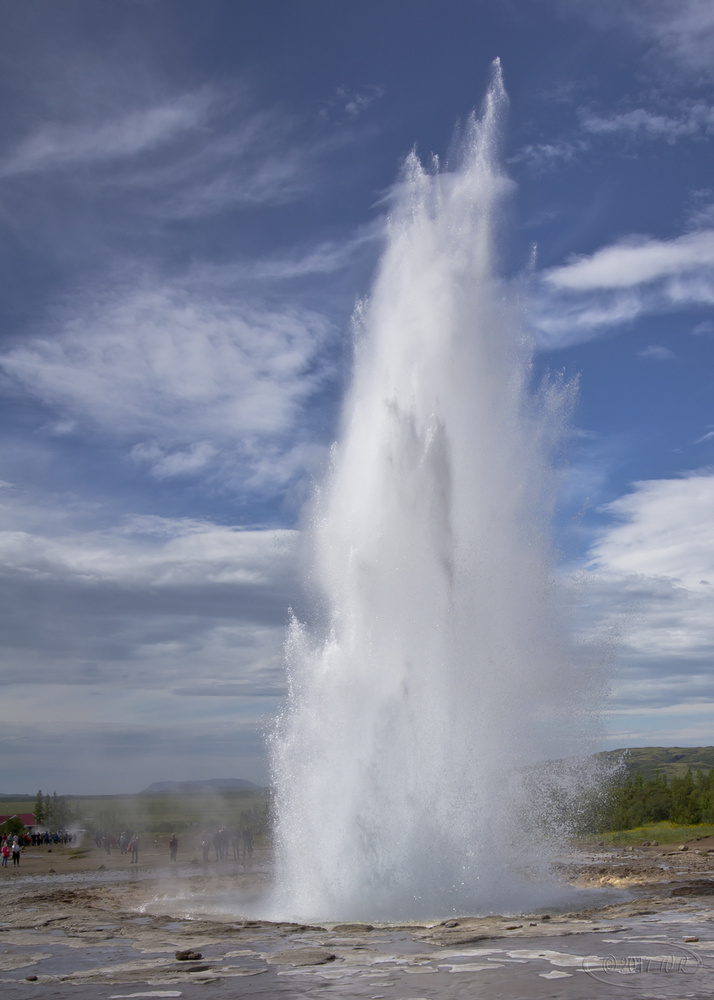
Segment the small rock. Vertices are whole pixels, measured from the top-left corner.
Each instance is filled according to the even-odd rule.
[[[50,868],[48,872],[53,874],[57,872],[55,870],[54,868]]]
[[[38,980],[38,976],[36,975],[29,975],[25,977],[26,982],[27,981],[34,982]]]
[[[681,844],[677,847],[679,851],[688,851],[689,849],[688,845],[686,844]]]
[[[336,932],[356,933],[365,932],[370,932],[374,930],[373,925],[366,923],[349,923],[337,924],[331,929]]]
[[[459,926],[459,921],[455,919],[451,919],[442,922],[442,926],[449,928],[451,928]]]
[[[659,846],[659,844],[657,840],[653,840],[652,842],[651,840],[651,846]]]
[[[104,871],[106,870],[106,866],[103,864],[101,864],[98,869],[100,871]]]
[[[505,930],[510,930],[521,929],[523,925],[509,925],[505,927]]]
[[[551,919],[551,916],[548,914],[543,914],[541,917],[541,921],[546,921]]]
[[[202,959],[202,953],[191,950],[180,950],[175,952],[175,958],[179,961],[196,961]]]
[[[699,938],[696,936],[687,936],[683,939],[685,943],[694,943],[699,941]]]
[[[647,841],[643,841],[642,845],[643,847],[647,847],[651,846],[651,843],[648,839]]]
[[[537,926],[537,922],[531,922],[530,921],[529,926]]]

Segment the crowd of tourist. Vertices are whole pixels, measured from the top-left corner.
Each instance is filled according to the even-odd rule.
[[[26,846],[57,846],[61,845],[66,846],[76,843],[76,834],[66,831],[39,831],[25,834]]]
[[[251,861],[253,852],[253,832],[250,828],[222,827],[213,831],[205,830],[201,835],[200,843],[203,861],[208,862],[212,853],[218,862],[226,859]],[[131,855],[131,863],[138,863],[139,845],[139,837],[138,832],[126,829],[117,835],[107,830],[100,829],[94,832],[95,845],[111,856],[112,851],[118,850],[121,855]],[[178,861],[179,838],[172,833],[168,841],[169,855],[171,861]],[[155,848],[158,843],[154,840]]]
[[[32,831],[26,830],[18,834],[0,834],[0,867],[7,867],[11,858],[13,866],[19,866],[22,852],[29,847],[39,847],[47,845],[66,846],[75,842],[75,835],[68,831]]]

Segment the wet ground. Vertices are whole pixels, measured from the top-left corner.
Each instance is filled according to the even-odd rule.
[[[89,855],[80,871],[59,871],[33,874],[30,857],[22,872],[3,872],[0,884],[0,993],[6,1000],[164,997],[203,998],[369,998],[375,1000],[446,1000],[450,998],[582,998],[629,997],[674,1000],[714,995],[714,860],[703,853],[644,848],[631,852],[599,849],[571,854],[560,867],[561,880],[588,892],[586,910],[465,918],[410,925],[326,924],[312,926],[271,922],[245,917],[269,879],[267,859],[210,866],[148,864],[136,871],[121,865],[98,871]]]

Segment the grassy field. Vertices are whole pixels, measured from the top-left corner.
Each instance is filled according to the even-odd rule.
[[[668,777],[684,777],[689,769],[695,774],[700,769],[706,774],[714,768],[714,747],[644,747],[625,750],[607,751],[597,756],[604,758],[623,758],[625,770],[631,774],[639,774],[646,780],[653,778],[658,772],[663,773]]]
[[[708,824],[700,824],[688,826],[681,826],[664,821],[626,830],[602,833],[597,835],[597,839],[609,844],[620,846],[642,844],[643,841],[656,841],[660,844],[677,844],[702,838],[714,836],[714,825]]]
[[[26,797],[8,798],[0,797],[0,815],[11,815],[17,813],[30,813],[34,812],[34,808],[35,796],[28,796]]]

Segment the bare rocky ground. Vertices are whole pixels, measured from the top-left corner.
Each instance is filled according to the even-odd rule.
[[[250,862],[211,860],[206,866],[190,856],[171,866],[163,844],[143,849],[137,865],[115,852],[28,849],[18,868],[0,871],[0,990],[9,998],[173,996],[326,996],[404,998],[491,997],[596,997],[623,996],[672,998],[710,996],[714,993],[714,853],[714,840],[689,843],[687,851],[668,846],[571,849],[557,867],[561,881],[579,889],[608,890],[603,899],[573,912],[454,918],[422,925],[323,924],[318,926],[265,921],[236,915],[270,885],[268,854],[257,851]]]

